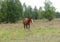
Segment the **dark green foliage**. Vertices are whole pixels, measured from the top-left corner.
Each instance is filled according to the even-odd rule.
[[[27,8],[25,2],[23,5],[23,18],[27,17]]]
[[[32,10],[31,6],[29,6],[27,7],[24,2],[23,7],[23,15],[24,19],[26,17],[32,17]]]
[[[4,22],[6,18],[7,12],[7,6],[6,2],[2,2],[0,12],[0,22]]]
[[[33,11],[33,19],[38,19],[38,11],[36,7],[36,5]]]
[[[28,17],[32,17],[32,10],[31,6],[28,6],[27,11]]]
[[[9,22],[13,23],[16,22],[22,18],[22,11],[23,9],[21,4],[19,0],[4,0],[2,3],[1,8],[2,6],[0,16],[0,21],[3,21],[8,23]]]
[[[41,19],[45,18],[49,20],[50,22],[53,18],[54,20],[55,15],[57,18],[59,16],[60,18],[60,13],[56,12],[58,13],[55,13],[55,7],[53,7],[51,2],[49,1],[44,0],[46,1],[45,4],[44,11],[42,7],[41,6],[38,10],[36,6],[35,5],[34,9],[30,6],[26,6],[25,2],[22,7],[20,0],[19,2],[19,0],[3,0],[5,1],[0,1],[0,23],[3,22],[10,23],[8,22],[13,23],[17,22],[17,21],[22,19],[26,17],[30,17],[34,19]]]
[[[13,22],[11,23],[18,21],[20,18],[21,20],[22,14],[22,6],[20,2],[18,1],[20,0],[14,0],[16,1],[12,0],[9,2],[7,0],[7,22]]]
[[[38,11],[38,19],[43,19],[44,17],[44,10],[43,12],[42,7],[40,7]]]
[[[60,12],[56,12],[55,16],[56,18],[60,18]]]
[[[45,12],[44,17],[50,21],[54,18],[55,14],[55,7],[54,7],[50,4],[53,4],[49,1],[47,1],[46,3],[45,1],[45,5],[44,9],[45,7]]]

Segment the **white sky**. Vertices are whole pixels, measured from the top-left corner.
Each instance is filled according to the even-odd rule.
[[[40,6],[43,7],[44,7],[44,1],[46,0],[20,0],[22,4],[25,3],[26,3],[27,6],[30,5],[32,6],[33,9],[36,5],[38,9]],[[60,12],[60,7],[59,3],[60,5],[60,0],[49,0],[53,3],[51,4],[57,9],[55,10]]]

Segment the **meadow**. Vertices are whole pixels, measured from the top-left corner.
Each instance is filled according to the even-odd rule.
[[[17,23],[11,23],[13,24],[7,23],[9,24],[3,24],[5,23],[0,24],[0,42],[60,42],[60,19],[55,19],[51,21],[50,22],[44,19],[42,20],[35,20],[33,21],[35,22],[31,23],[31,27],[30,30],[24,30],[23,26],[22,21],[18,21]]]

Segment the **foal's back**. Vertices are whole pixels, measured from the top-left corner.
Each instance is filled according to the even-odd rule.
[[[24,18],[23,20],[23,24],[29,24],[31,20],[30,18]]]
[[[24,18],[23,20],[23,24],[27,24],[28,22],[28,18]]]

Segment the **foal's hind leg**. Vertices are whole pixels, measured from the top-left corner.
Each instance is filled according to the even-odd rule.
[[[30,28],[30,23],[29,25],[29,30]]]
[[[24,30],[26,27],[24,23],[24,25]]]

